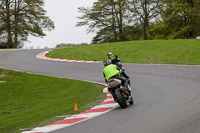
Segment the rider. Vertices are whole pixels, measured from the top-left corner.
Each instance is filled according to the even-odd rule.
[[[120,60],[118,56],[117,55],[113,55],[112,52],[108,52],[107,55],[109,60],[110,59],[112,63],[113,64],[114,64],[120,67],[121,69],[122,67],[122,63],[121,65]]]
[[[124,84],[128,79],[129,85],[130,83],[129,78],[125,73],[125,72],[120,69],[117,65],[112,64],[112,63],[110,59],[106,59],[105,61],[104,59],[104,63],[103,61],[105,68],[103,70],[103,74],[105,78],[106,84],[108,81],[108,80],[112,78],[119,79],[122,81],[122,85],[124,85]],[[112,89],[110,88],[108,88],[108,91],[113,95]],[[128,88],[125,89],[129,90],[130,93],[132,91]]]

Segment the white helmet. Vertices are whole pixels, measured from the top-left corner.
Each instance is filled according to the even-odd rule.
[[[108,52],[107,54],[108,56],[112,55],[112,52]]]

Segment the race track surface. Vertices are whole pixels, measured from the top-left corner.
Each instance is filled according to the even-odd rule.
[[[200,133],[200,66],[189,66],[167,65],[156,65],[134,64],[124,64],[127,73],[131,79],[133,94],[135,101],[135,105],[131,106],[126,109],[122,109],[119,107],[105,114],[57,131],[54,132],[59,133]],[[17,50],[13,51],[6,50],[8,51],[0,51],[0,68],[4,68],[26,72],[58,77],[69,78],[88,81],[92,81],[100,83],[104,83],[102,72],[103,67],[102,63],[95,64],[81,63],[59,62],[35,59],[37,58],[34,56],[46,50]]]

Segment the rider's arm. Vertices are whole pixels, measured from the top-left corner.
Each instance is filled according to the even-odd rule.
[[[121,72],[123,70],[118,66],[116,65],[117,70]]]
[[[126,78],[130,78],[129,77],[124,71],[121,71],[122,75]]]
[[[129,77],[125,72],[124,70],[117,66],[116,65],[117,69],[118,70],[119,70],[121,75],[125,77],[125,78],[129,78]]]
[[[105,78],[105,82],[107,83],[107,81],[105,77],[105,75],[103,72],[104,79]]]
[[[118,61],[119,63],[120,61],[120,59],[116,54],[115,57]]]

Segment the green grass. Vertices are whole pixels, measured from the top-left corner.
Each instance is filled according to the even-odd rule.
[[[1,49],[0,47],[0,51],[13,50],[23,50],[19,48],[13,48]]]
[[[66,79],[36,75],[18,72],[8,70],[0,69],[0,131],[2,133],[7,133],[20,132],[19,129],[26,128],[32,128],[36,126],[42,126],[63,118],[59,118],[55,116],[76,114],[90,108],[91,106],[95,105],[101,101],[105,98],[105,94],[102,93],[103,86],[93,84],[81,81],[76,80]],[[74,106],[77,103],[79,111],[74,111]]]
[[[95,44],[89,45],[77,46],[69,48],[59,49],[54,50],[47,54],[47,56],[51,56],[53,58],[74,59],[79,60],[95,60],[102,61],[106,58],[107,58],[106,54],[110,51],[119,56],[121,60],[121,62],[126,63],[134,63],[157,64],[190,64],[188,65],[200,64],[200,40],[194,39],[183,39],[181,40],[157,40],[139,41],[117,42],[117,43]]]

